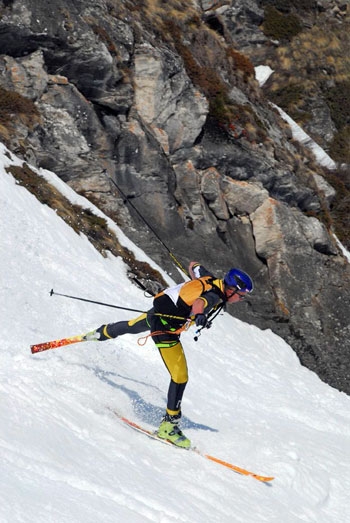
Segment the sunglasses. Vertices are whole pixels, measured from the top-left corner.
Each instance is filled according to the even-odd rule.
[[[232,291],[231,297],[232,296],[236,294],[240,297],[240,300],[244,300],[248,293],[247,291],[241,291],[236,289],[238,288],[234,287],[230,287],[228,286],[225,288],[229,291]]]

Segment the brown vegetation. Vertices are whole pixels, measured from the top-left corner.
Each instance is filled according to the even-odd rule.
[[[0,88],[0,140],[7,144],[9,143],[14,119],[20,120],[28,129],[32,129],[35,124],[39,122],[40,118],[39,112],[33,101],[23,96],[16,92],[7,90],[1,87]]]
[[[290,40],[302,30],[302,25],[298,16],[294,14],[284,14],[272,6],[266,6],[264,13],[263,31],[265,35],[277,40]]]

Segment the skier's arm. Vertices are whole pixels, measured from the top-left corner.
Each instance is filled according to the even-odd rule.
[[[204,313],[204,310],[207,304],[206,300],[205,299],[200,297],[195,300],[192,306],[191,315],[202,314]]]
[[[200,326],[203,327],[206,325],[207,321],[207,317],[205,313],[204,312],[205,307],[207,304],[206,299],[201,297],[197,299],[196,299],[192,306],[191,315],[194,315],[194,319],[196,326]]]
[[[195,279],[199,277],[200,276],[199,271],[200,264],[197,262],[193,261],[191,262],[190,262],[188,271],[191,278],[191,279]],[[197,269],[195,272],[195,268],[197,267]]]
[[[190,276],[192,280],[195,279],[199,278],[203,276],[213,276],[213,274],[206,269],[203,265],[198,262],[194,261],[190,262],[188,271]]]

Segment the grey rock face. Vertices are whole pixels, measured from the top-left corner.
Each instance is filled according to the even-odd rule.
[[[164,132],[164,136],[167,136],[166,151],[172,153],[181,148],[191,147],[201,131],[208,113],[208,103],[205,97],[193,86],[185,72],[178,56],[168,53],[160,52],[150,45],[145,44],[136,49],[134,59],[135,71],[134,75],[135,97],[135,107],[138,113],[145,123],[155,129]]]

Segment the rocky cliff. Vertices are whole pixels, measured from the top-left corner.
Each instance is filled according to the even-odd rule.
[[[36,166],[53,170],[75,189],[96,203],[122,227],[129,236],[177,279],[178,275],[167,252],[139,216],[140,212],[184,266],[190,259],[198,259],[221,277],[230,266],[241,267],[252,275],[257,289],[250,299],[229,311],[234,315],[261,328],[270,328],[289,342],[303,363],[334,387],[349,393],[350,265],[340,252],[332,233],[331,206],[338,194],[326,181],[327,174],[317,163],[311,153],[293,140],[289,127],[280,117],[255,79],[253,62],[275,43],[263,31],[264,7],[253,0],[218,2],[84,0],[57,1],[2,0],[0,27],[0,137],[11,150]],[[325,124],[333,132],[328,119]]]

